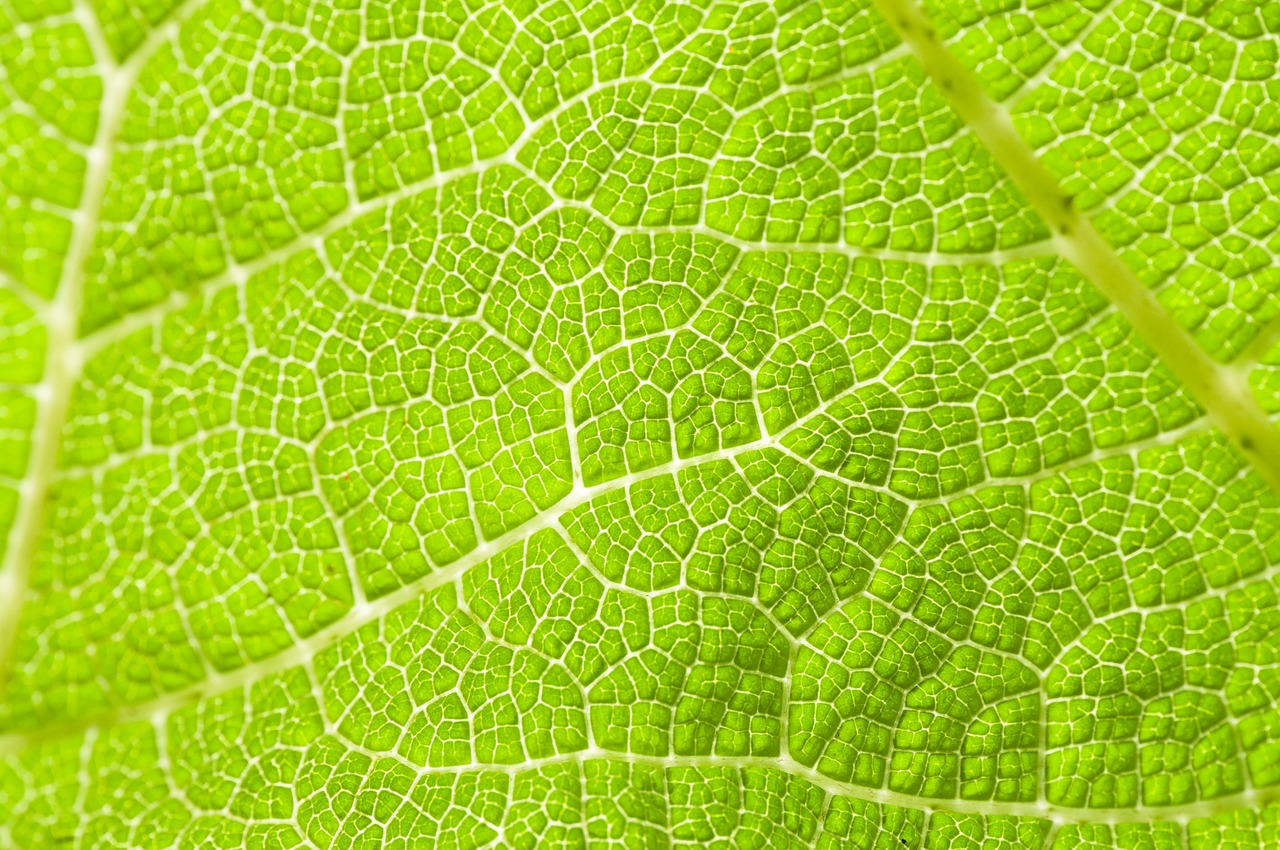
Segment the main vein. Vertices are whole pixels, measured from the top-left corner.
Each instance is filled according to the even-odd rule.
[[[975,77],[942,42],[936,30],[914,0],[872,0],[963,119],[1053,231],[1059,253],[1109,299],[1273,489],[1280,492],[1280,431],[1261,408],[1239,369],[1217,363],[1174,318],[1099,233],[1015,129],[1008,111],[989,97]]]
[[[98,23],[97,12],[86,2],[75,2],[75,15],[95,57],[96,67],[102,68],[103,93],[94,142],[86,151],[86,174],[79,208],[74,216],[73,234],[54,299],[39,313],[46,327],[45,371],[35,393],[39,407],[33,429],[30,467],[22,482],[18,511],[0,567],[0,698],[5,693],[12,666],[19,625],[34,562],[46,518],[50,491],[56,482],[61,445],[73,390],[88,359],[80,338],[80,318],[88,264],[99,230],[101,208],[107,191],[112,163],[131,88],[143,66],[177,31],[181,23],[199,6],[200,0],[184,0],[147,37],[123,63],[115,60]]]
[[[131,65],[114,66],[103,76],[104,92],[96,135],[91,148],[86,151],[87,165],[81,206],[75,217],[72,238],[54,299],[41,314],[46,328],[45,371],[36,391],[38,414],[32,434],[31,466],[23,482],[18,510],[0,573],[0,695],[5,691],[11,669],[13,652],[34,557],[46,517],[49,490],[55,478],[63,431],[73,388],[80,374],[82,363],[76,343],[85,277],[85,269],[98,229],[99,214],[106,187],[115,141],[135,68]],[[101,40],[90,37],[96,52],[106,50]],[[100,63],[109,54],[99,52]]]

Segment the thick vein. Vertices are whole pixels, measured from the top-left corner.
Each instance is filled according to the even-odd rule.
[[[104,90],[94,142],[84,153],[87,165],[80,209],[74,215],[74,234],[53,301],[39,313],[46,326],[45,374],[33,391],[39,404],[33,432],[29,471],[20,486],[21,499],[0,568],[0,697],[5,692],[33,563],[45,521],[49,491],[55,482],[63,432],[73,391],[85,362],[79,338],[79,324],[88,261],[98,234],[101,207],[106,194],[117,137],[123,120],[130,90],[139,72],[159,48],[173,37],[181,23],[197,8],[201,0],[186,0],[167,16],[167,23],[155,27],[124,64],[116,64],[98,25],[95,11],[83,2],[76,3],[75,16],[91,46],[99,67],[104,68],[103,83]]]
[[[652,83],[648,72],[603,80],[563,100],[538,119],[528,122],[518,137],[501,153],[402,184],[391,192],[356,201],[321,225],[303,233],[249,261],[231,264],[226,270],[185,288],[172,291],[165,299],[137,310],[88,333],[75,342],[86,360],[114,341],[152,324],[203,296],[231,283],[242,284],[252,275],[279,264],[309,248],[323,254],[325,239],[364,217],[380,211],[389,214],[398,203],[463,177],[484,172],[503,165],[519,166],[518,154],[538,133],[574,107],[602,92],[641,82],[655,89],[681,86]],[[939,264],[964,264],[974,262],[994,262],[991,254],[947,254],[939,252],[918,253],[828,245],[825,250],[840,250],[889,259],[911,259]],[[765,98],[766,102],[793,92],[832,84],[855,74],[862,74],[900,58],[899,51],[891,50],[864,62],[844,68],[837,73],[799,85],[784,86]],[[760,250],[824,250],[820,243],[761,243]],[[1014,257],[1038,250],[1039,244],[1004,250]],[[668,58],[685,42],[681,42],[652,62],[650,70]],[[134,57],[149,57],[153,50],[140,50]],[[728,235],[716,233],[717,238],[732,242]]]
[[[296,666],[310,666],[319,653],[369,624],[437,589],[456,582],[472,568],[511,547],[523,544],[541,530],[558,529],[562,518],[576,508],[614,491],[627,489],[637,483],[717,460],[734,459],[753,451],[769,448],[786,451],[781,445],[788,434],[817,418],[841,399],[863,386],[857,383],[775,435],[714,453],[676,460],[642,472],[589,487],[578,486],[568,497],[524,524],[491,541],[487,541],[458,560],[401,587],[386,596],[356,605],[347,614],[323,629],[294,643],[289,649],[224,673],[217,673],[193,685],[141,703],[120,706],[65,722],[46,724],[35,730],[0,735],[0,755],[18,752],[47,741],[147,720],[159,725],[176,710],[237,688],[245,687]],[[822,781],[859,789],[861,799],[880,800],[895,796],[943,810],[946,801],[870,789],[822,776]],[[1159,439],[1120,447],[1047,470],[1042,477],[1050,477],[1080,465],[1123,454],[1129,454],[1159,443]],[[977,486],[940,499],[918,502],[891,494],[911,505],[940,503],[981,489]],[[789,670],[794,670],[794,656],[804,641],[804,635],[790,641],[793,652]],[[1178,434],[1182,437],[1203,429],[1203,423],[1197,421]],[[799,774],[808,778],[822,775],[797,763]],[[996,480],[983,486],[1001,486],[1028,481]],[[757,760],[784,769],[780,762]],[[1076,819],[1088,820],[1087,811]],[[1152,812],[1165,812],[1169,809],[1153,808]],[[1150,820],[1147,815],[1133,820]]]
[[[417,767],[422,774],[523,773],[558,764],[577,764],[596,760],[653,767],[663,770],[684,767],[779,771],[814,784],[830,795],[913,809],[986,816],[995,815],[1047,819],[1057,823],[1096,823],[1113,824],[1170,821],[1179,822],[1245,807],[1261,807],[1280,800],[1280,787],[1251,791],[1181,805],[1158,807],[1141,805],[1119,809],[1091,809],[1067,807],[1046,802],[1020,802],[919,796],[832,778],[787,756],[645,755],[589,748],[581,751],[529,760],[513,764],[472,764],[449,767]],[[396,759],[396,754],[365,750],[371,757]]]
[[[18,629],[33,562],[47,510],[47,497],[54,480],[71,394],[80,371],[76,339],[85,278],[85,268],[97,231],[97,224],[112,159],[114,141],[117,134],[135,67],[125,64],[104,78],[104,96],[94,143],[85,153],[87,164],[82,207],[75,215],[74,238],[69,248],[54,299],[40,314],[46,329],[45,372],[34,391],[38,404],[29,470],[20,487],[21,498],[0,573],[0,696],[4,693],[8,681]]]
[[[874,0],[876,5],[907,44],[952,105],[1055,234],[1058,251],[1116,306],[1147,344],[1186,387],[1272,488],[1280,491],[1280,432],[1262,409],[1238,371],[1215,362],[1182,327],[1104,239],[1018,133],[1006,109],[987,95],[973,74],[943,45],[935,29],[913,0]]]
[[[562,517],[573,509],[610,492],[626,489],[638,482],[675,473],[683,469],[725,459],[731,459],[756,450],[778,447],[789,434],[863,386],[856,382],[779,432],[735,447],[675,460],[640,472],[590,486],[576,486],[564,499],[517,527],[492,540],[486,541],[459,559],[377,599],[358,604],[339,619],[281,652],[146,702],[86,715],[67,722],[46,724],[33,731],[0,735],[0,754],[16,751],[49,739],[80,733],[87,729],[114,726],[170,712],[188,703],[251,683],[294,666],[308,663],[322,650],[373,621],[439,587],[455,581],[474,566],[512,546],[522,543],[539,531],[556,527]]]

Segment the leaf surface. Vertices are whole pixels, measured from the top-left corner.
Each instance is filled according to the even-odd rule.
[[[0,848],[529,848],[1259,848],[1280,842],[1280,586],[1280,439],[1268,415],[1280,407],[1280,145],[1280,17],[1266,0],[987,3],[838,0],[795,2],[131,0],[0,0],[0,796]]]

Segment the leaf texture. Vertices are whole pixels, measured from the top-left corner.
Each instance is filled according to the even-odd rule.
[[[1280,8],[1266,0],[929,0],[922,9],[905,0],[0,0],[0,848],[725,848],[1262,850],[1280,845],[1280,494],[1280,439],[1268,415],[1280,409]]]

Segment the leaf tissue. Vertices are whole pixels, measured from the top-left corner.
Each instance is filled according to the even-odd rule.
[[[1263,0],[0,0],[0,849],[456,850],[1269,850],[1280,847],[1280,118],[1280,3]]]

